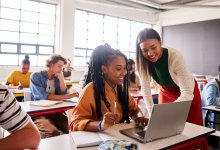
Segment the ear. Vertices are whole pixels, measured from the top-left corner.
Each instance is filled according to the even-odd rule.
[[[101,68],[103,74],[106,74],[107,73],[107,69],[106,65],[102,65]]]

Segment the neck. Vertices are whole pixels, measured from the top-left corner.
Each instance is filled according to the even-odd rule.
[[[113,84],[105,80],[105,81],[113,90],[116,86],[116,84]]]

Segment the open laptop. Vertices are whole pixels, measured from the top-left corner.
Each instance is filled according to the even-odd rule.
[[[157,104],[153,106],[152,112],[148,124],[144,129],[141,127],[137,127],[121,130],[120,131],[121,133],[138,140],[144,143],[150,142],[155,140],[172,136],[180,134],[184,129],[188,114],[191,104],[192,101],[180,101],[182,102],[177,102],[161,104]]]

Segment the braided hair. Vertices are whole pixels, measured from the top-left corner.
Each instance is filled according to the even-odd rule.
[[[125,60],[127,63],[127,59],[126,57],[123,53],[118,50],[115,50],[112,48],[107,44],[103,45],[101,45],[97,47],[96,47],[91,56],[90,59],[88,70],[88,74],[85,80],[85,82],[84,86],[86,86],[88,83],[93,82],[94,93],[96,106],[96,114],[99,119],[102,117],[101,106],[102,99],[108,108],[110,104],[109,104],[105,94],[104,81],[102,73],[102,65],[107,65],[111,62],[112,58],[119,56],[122,56]],[[125,122],[123,121],[129,122],[128,97],[128,82],[127,75],[124,79],[123,88],[121,85],[117,85],[117,89],[119,104],[120,102],[123,112],[123,116],[121,122]]]

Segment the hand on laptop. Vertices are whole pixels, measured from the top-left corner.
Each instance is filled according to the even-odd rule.
[[[118,114],[110,113],[112,112],[106,112],[108,113],[104,114],[103,120],[101,126],[102,129],[105,130],[114,125],[116,120],[117,120],[118,116]]]
[[[148,123],[148,118],[140,117],[139,117],[135,119],[134,120],[137,126],[142,126],[144,129],[145,125],[146,127]]]
[[[147,127],[148,121],[149,119],[144,117],[142,112],[140,111],[138,112],[137,113],[137,114],[133,116],[132,117],[132,118],[135,122],[137,127],[138,126],[142,126],[144,128],[146,125]]]

